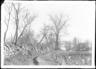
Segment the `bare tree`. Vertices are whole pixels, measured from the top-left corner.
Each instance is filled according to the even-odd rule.
[[[42,46],[40,46],[45,37],[47,36],[48,30],[47,26],[44,24],[43,28],[41,30],[41,36],[42,36],[40,40],[39,40],[34,48],[34,49],[37,53],[41,53],[40,52],[42,48]]]
[[[14,9],[15,15],[15,20],[16,30],[14,38],[15,41],[14,42],[15,46],[16,45],[18,37],[18,30],[19,24],[19,20],[20,8],[20,3],[17,4],[17,8],[16,6],[13,2],[12,5]]]
[[[42,36],[42,37],[38,43],[37,42],[37,46],[41,43],[47,34],[48,33],[48,29],[46,25],[44,23],[44,26],[41,32]]]
[[[36,17],[36,15],[30,16],[31,15],[27,12],[26,12],[24,17],[22,17],[24,24],[23,30],[21,32],[18,38],[19,39],[24,33],[24,32],[28,26],[29,25],[31,24]]]
[[[21,31],[20,35],[18,34],[20,21],[19,22],[20,18],[19,19],[21,11],[22,10],[23,10],[21,7],[21,3],[17,3],[17,5],[13,3],[12,4],[13,8],[14,7],[15,16],[14,20],[15,18],[15,23],[16,29],[14,37],[14,44],[16,45],[19,38],[23,35],[25,30],[28,26],[30,24],[31,24],[36,17],[36,15],[30,16],[29,12],[26,12],[24,17],[22,16],[21,16],[23,20],[24,24],[23,30]]]
[[[55,39],[56,37],[55,42],[56,40],[55,49],[57,50],[59,49],[58,45],[59,47],[59,42],[60,36],[59,35],[63,29],[67,26],[67,21],[70,19],[68,17],[64,17],[61,13],[60,15],[54,15],[56,16],[49,15],[50,17],[51,22],[52,20],[53,26],[50,26],[50,29],[53,30],[53,31],[55,35]]]
[[[7,12],[8,16],[8,18],[5,17],[4,22],[6,25],[6,29],[4,33],[4,42],[5,46],[7,46],[6,43],[6,36],[8,31],[9,25],[10,20],[12,11],[12,5],[5,4],[5,11]]]

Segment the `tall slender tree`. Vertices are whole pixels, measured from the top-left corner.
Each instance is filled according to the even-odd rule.
[[[8,17],[9,18],[5,17],[4,22],[6,25],[6,29],[4,33],[4,45],[8,47],[6,44],[6,38],[9,26],[9,25],[11,18],[12,9],[12,5],[10,5],[6,3],[4,8],[5,8],[6,13],[7,11]]]
[[[21,3],[17,3],[17,5],[13,3],[12,4],[12,5],[14,9],[15,18],[13,19],[15,19],[15,23],[16,29],[14,37],[14,44],[16,45],[19,38],[24,34],[25,30],[28,26],[29,25],[31,24],[36,17],[36,15],[31,16],[29,13],[30,12],[26,12],[23,17],[22,15],[21,17],[23,21],[24,25],[24,26],[21,32],[20,31],[20,35],[18,34],[19,30],[20,18],[19,19],[21,11],[23,10],[21,6]]]

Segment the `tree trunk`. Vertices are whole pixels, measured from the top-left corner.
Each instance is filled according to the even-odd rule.
[[[4,45],[6,42],[6,38],[7,30],[8,30],[7,28],[4,34]]]
[[[59,49],[58,44],[59,34],[57,32],[56,37],[56,41],[55,50],[58,50]]]
[[[44,35],[41,40],[37,43],[37,46],[42,42],[46,35]]]
[[[17,16],[16,21],[16,28],[15,39],[15,46],[17,44],[18,36],[18,23],[19,25],[18,13],[15,15]]]

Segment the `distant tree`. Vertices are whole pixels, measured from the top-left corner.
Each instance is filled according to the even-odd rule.
[[[52,20],[53,26],[50,27],[51,31],[52,29],[55,35],[56,40],[55,38],[56,43],[55,41],[56,45],[55,43],[55,49],[58,50],[59,48],[59,42],[60,36],[59,36],[62,30],[63,30],[68,26],[67,23],[69,19],[69,17],[68,16],[64,17],[62,14],[58,15],[53,16],[49,15],[50,17],[51,22]]]
[[[76,38],[74,38],[73,41],[73,49],[76,51],[86,51],[91,50],[91,45],[89,41],[87,40],[83,42],[82,42]]]
[[[80,50],[88,51],[91,50],[90,42],[87,40],[85,42],[81,43],[80,48]]]

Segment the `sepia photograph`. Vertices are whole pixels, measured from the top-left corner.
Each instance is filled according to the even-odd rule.
[[[1,9],[1,67],[9,68],[11,67],[15,68],[14,67],[20,68],[18,67],[25,68],[31,68],[35,67],[37,68],[41,67],[50,68],[54,68],[60,69],[58,67],[62,68],[67,67],[71,68],[72,67],[76,67],[76,66],[80,68],[85,67],[83,68],[90,67],[95,67],[95,60],[94,56],[95,50],[95,1],[49,1],[6,1],[2,4]]]

